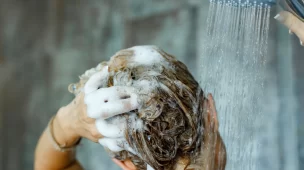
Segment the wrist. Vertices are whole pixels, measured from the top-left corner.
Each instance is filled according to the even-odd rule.
[[[67,106],[60,109],[55,117],[53,122],[53,126],[54,136],[57,142],[61,145],[72,146],[76,144],[79,140],[81,138],[77,133],[77,132],[73,126],[74,125],[73,120],[75,120],[71,117],[74,115],[70,113],[70,110],[68,106]]]

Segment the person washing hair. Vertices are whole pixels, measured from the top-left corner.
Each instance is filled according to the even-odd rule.
[[[301,45],[304,46],[304,22],[303,22],[295,16],[289,12],[285,11],[281,11],[277,16],[276,14],[275,19],[282,23],[283,24],[289,29],[291,34],[294,33],[298,36]]]
[[[147,58],[137,57],[136,61],[142,65],[134,66],[133,62],[128,62],[130,56],[135,56],[132,50],[122,50],[107,63],[102,64],[82,76],[80,82],[70,87],[70,91],[77,95],[70,104],[59,109],[57,113],[50,121],[46,129],[41,136],[37,145],[35,155],[35,170],[52,170],[56,169],[77,170],[83,169],[75,158],[75,148],[83,137],[95,142],[102,144],[113,158],[115,163],[125,170],[146,169],[150,168],[159,169],[171,169],[182,170],[187,169],[220,170],[225,169],[226,161],[226,152],[224,144],[218,131],[218,123],[216,110],[212,95],[205,96],[184,65],[171,56],[158,49],[136,50],[140,54],[150,51],[152,56],[162,55],[165,60],[155,60],[157,66],[165,63],[169,63],[168,67],[146,67]],[[289,12],[284,11],[278,14],[275,18],[286,26],[299,37],[302,46],[304,41],[304,23]],[[138,77],[144,77],[148,79],[131,86],[132,81],[136,82]],[[155,72],[145,75],[140,75],[147,72],[147,68]],[[177,69],[174,75],[170,68]],[[158,86],[160,81],[163,86]],[[143,106],[144,102],[148,105]]]
[[[198,170],[224,170],[226,163],[226,149],[218,130],[219,123],[212,95],[205,95],[184,64],[179,61],[174,57],[153,46],[139,46],[122,50],[112,56],[109,62],[103,62],[96,67],[87,71],[84,75],[80,76],[80,83],[69,85],[69,91],[75,94],[76,98],[68,105],[59,109],[58,113],[51,119],[46,129],[43,133],[37,145],[35,157],[35,170],[62,169],[82,169],[80,164],[75,159],[75,149],[81,138],[86,138],[94,142],[99,142],[108,152],[115,163],[125,170],[147,169],[166,170],[183,170],[187,169]]]

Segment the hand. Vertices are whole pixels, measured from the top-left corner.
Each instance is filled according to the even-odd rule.
[[[108,75],[108,67],[104,67],[100,73],[96,73],[89,79],[84,88],[85,98],[84,102],[86,103],[87,107],[87,114],[89,118],[97,119],[95,123],[97,130],[105,137],[98,140],[100,144],[112,151],[117,152],[125,150],[135,153],[129,145],[124,137],[124,135],[127,123],[126,117],[121,116],[114,119],[107,119],[114,116],[134,110],[138,108],[137,96],[133,87],[123,86],[116,86],[105,88],[107,83]],[[129,115],[129,119],[133,118],[134,120],[137,119],[134,115]]]
[[[300,43],[303,47],[304,45],[304,22],[303,22],[295,16],[288,12],[285,11],[281,12],[274,18],[286,26],[290,31],[294,33],[298,36],[300,40]]]
[[[77,140],[81,137],[84,137],[94,142],[98,142],[100,138],[106,137],[111,138],[117,138],[119,143],[126,143],[122,139],[126,121],[123,116],[119,118],[114,122],[109,122],[104,119],[106,119],[116,115],[128,112],[138,108],[137,97],[131,87],[116,87],[103,88],[108,75],[107,67],[104,67],[101,72],[99,72],[93,75],[86,84],[84,88],[84,92],[82,92],[68,105],[59,111],[55,119],[62,128],[61,128],[65,136],[64,142]],[[109,149],[113,148],[112,144]]]
[[[108,68],[106,65],[101,72],[96,73],[89,79],[84,88],[85,98],[85,102],[87,106],[87,113],[90,118],[98,119],[99,118],[106,119],[114,116],[120,114],[134,110],[138,107],[137,96],[133,87],[123,86],[116,86],[105,88],[107,83],[108,77]]]
[[[63,142],[73,141],[78,140],[78,139],[83,137],[88,139],[94,142],[98,142],[98,139],[103,137],[98,131],[95,125],[95,119],[89,118],[86,113],[87,107],[85,103],[84,102],[84,93],[80,93],[70,104],[60,109],[55,118],[54,122],[54,124],[56,120],[61,128],[64,138]],[[60,140],[59,143],[61,143]]]
[[[132,161],[128,159],[123,161],[118,160],[114,158],[114,159],[111,160],[117,165],[124,170],[136,170],[136,166],[132,163]]]
[[[35,169],[82,169],[75,159],[75,154],[74,150],[63,152],[58,151],[54,146],[54,142],[50,137],[51,134],[56,143],[63,147],[72,147],[77,143],[82,136],[92,141],[96,142],[105,143],[110,150],[113,146],[115,150],[128,148],[126,140],[120,136],[124,135],[121,132],[125,126],[127,120],[124,120],[124,116],[120,116],[116,119],[105,120],[105,118],[130,111],[130,109],[137,108],[136,97],[134,93],[130,94],[132,89],[126,87],[102,88],[107,86],[101,86],[106,82],[107,68],[102,71],[95,74],[85,86],[85,92],[81,92],[81,88],[75,99],[71,103],[64,107],[60,108],[55,117],[50,123],[41,136],[36,147],[35,156]],[[106,103],[115,105],[114,113]],[[104,103],[102,99],[106,99],[109,101]],[[106,138],[111,135],[115,138]],[[132,113],[127,116],[132,118]],[[98,117],[97,121],[92,117]],[[113,143],[110,139],[116,139]],[[123,105],[116,104],[118,103]]]

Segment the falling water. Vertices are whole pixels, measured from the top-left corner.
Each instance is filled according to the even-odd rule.
[[[220,124],[220,130],[225,142],[228,154],[227,170],[251,170],[258,169],[259,160],[258,151],[260,143],[260,139],[258,138],[259,128],[263,119],[262,109],[263,83],[264,77],[266,70],[264,66],[266,61],[270,11],[270,6],[266,4],[249,1],[243,3],[225,0],[211,0],[207,22],[206,34],[204,38],[203,54],[200,62],[201,84],[207,92],[213,93],[216,102]]]

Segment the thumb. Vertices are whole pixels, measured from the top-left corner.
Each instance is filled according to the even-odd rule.
[[[276,14],[275,19],[282,23],[283,24],[289,29],[297,35],[302,42],[302,46],[303,45],[304,39],[304,22],[303,22],[295,16],[289,12],[285,11],[281,11],[277,16]]]
[[[84,93],[87,94],[97,90],[100,87],[105,84],[106,79],[108,75],[108,66],[104,66],[101,71],[99,71],[90,77],[88,81],[85,85],[84,89]]]

